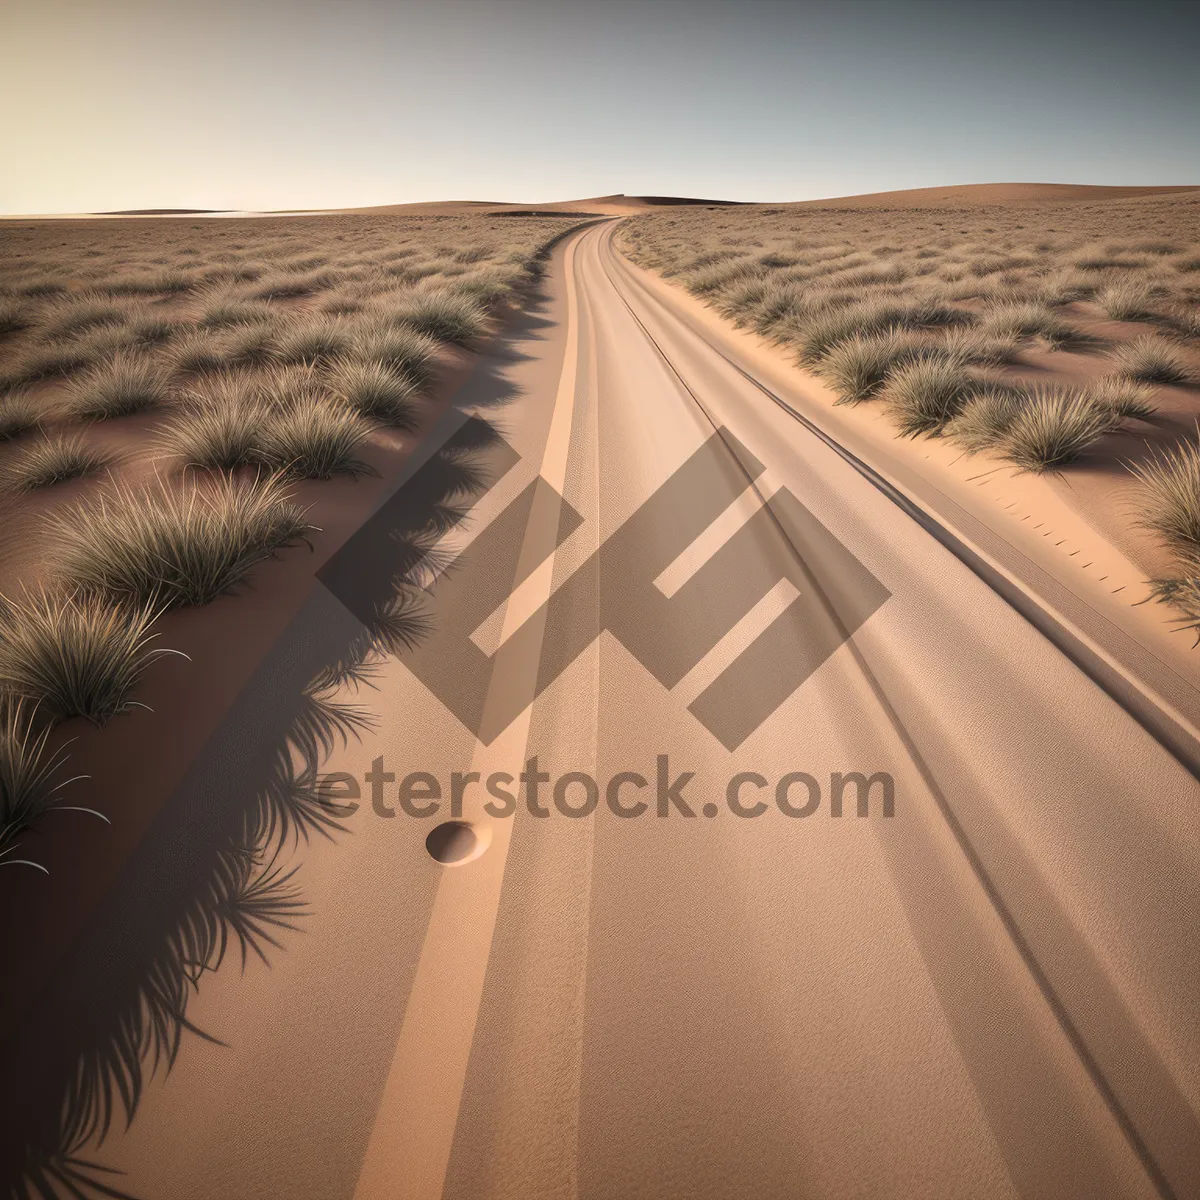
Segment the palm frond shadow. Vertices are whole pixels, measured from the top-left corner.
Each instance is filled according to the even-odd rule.
[[[367,710],[342,698],[346,691],[368,686],[383,655],[406,652],[430,633],[432,617],[423,585],[438,538],[466,517],[464,501],[515,462],[513,451],[478,418],[454,414],[450,434],[336,556],[340,572],[354,581],[351,592],[319,589],[257,671],[131,860],[95,920],[31,1016],[12,1037],[0,1063],[0,1117],[5,1133],[0,1146],[0,1191],[23,1200],[64,1196],[129,1198],[115,1173],[86,1157],[116,1127],[132,1123],[151,1079],[170,1071],[186,1033],[216,1041],[187,1019],[188,1004],[206,976],[235,954],[242,968],[283,949],[283,935],[298,928],[307,910],[294,858],[315,835],[334,839],[345,829],[320,791],[320,767],[338,745],[360,737],[371,728]]]

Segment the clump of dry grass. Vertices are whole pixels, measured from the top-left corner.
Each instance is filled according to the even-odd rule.
[[[361,313],[365,307],[365,301],[347,293],[336,293],[320,304],[319,311],[334,317],[352,316]]]
[[[1200,565],[1191,565],[1189,574],[1150,581],[1151,597],[1174,608],[1179,614],[1178,620],[1179,628],[1196,632],[1197,639],[1193,646],[1200,645]]]
[[[183,322],[151,314],[134,315],[121,329],[128,344],[136,346],[150,346],[162,344],[179,335],[186,327]]]
[[[294,365],[278,365],[258,375],[256,382],[258,392],[269,411],[327,395],[326,374],[312,366]]]
[[[236,366],[261,365],[273,362],[280,358],[280,349],[277,323],[272,321],[231,326],[224,329],[219,340],[219,351],[226,365]]]
[[[309,529],[303,510],[291,499],[284,479],[269,475],[249,482],[227,477],[200,480],[178,488],[161,479],[149,487],[134,488],[120,483],[63,513],[52,514],[48,521],[52,556],[58,574],[85,591],[162,607],[205,604],[245,581],[253,569],[285,547],[303,541]]]
[[[27,307],[14,299],[0,297],[0,336],[20,331],[27,328],[33,323]]]
[[[1200,645],[1200,442],[1186,442],[1158,453],[1147,462],[1133,465],[1130,469],[1142,485],[1139,519],[1141,525],[1160,537],[1179,559],[1179,575],[1150,581],[1151,597],[1172,607],[1179,613],[1180,627],[1195,631]]]
[[[131,696],[145,669],[157,658],[172,651],[151,647],[156,635],[149,632],[157,614],[152,606],[115,605],[101,597],[72,593],[45,593],[17,600],[0,600],[0,691],[29,705],[39,716],[56,723],[79,715],[99,725],[134,706]]]
[[[33,442],[0,466],[0,491],[14,493],[29,492],[93,474],[105,468],[109,464],[110,458],[100,451],[88,446],[81,436],[56,435]]]
[[[923,357],[934,357],[937,352],[933,344],[915,334],[899,329],[891,329],[880,333],[868,335],[855,334],[833,345],[821,360],[818,370],[839,395],[839,403],[857,403],[871,398],[878,394],[890,372],[899,365]]]
[[[939,434],[960,411],[978,384],[966,375],[958,362],[942,358],[925,358],[899,366],[889,377],[884,395],[890,414],[896,421],[903,436],[915,436],[919,434]]]
[[[1116,428],[1119,421],[1111,409],[1098,403],[1086,394],[1054,388],[1035,388],[1030,391],[1026,404],[1011,426],[1005,439],[1003,457],[1023,470],[1038,473],[1053,471],[1078,460],[1087,449]]]
[[[416,294],[399,308],[397,316],[402,323],[417,331],[439,341],[466,346],[480,336],[486,330],[486,315],[480,305],[467,296],[459,295],[443,290]]]
[[[1095,301],[1105,315],[1114,320],[1129,321],[1140,320],[1154,315],[1153,290],[1150,286],[1139,281],[1126,279],[1111,284],[1096,294]]]
[[[229,375],[210,378],[200,387],[186,393],[177,415],[159,432],[158,451],[181,459],[186,467],[219,471],[233,471],[262,462],[260,435],[265,409],[261,394],[249,380],[241,376]]]
[[[74,345],[30,349],[17,364],[14,377],[22,382],[31,383],[41,380],[68,376],[95,365],[96,354]]]
[[[36,428],[41,420],[41,407],[34,398],[23,388],[17,388],[0,394],[0,442],[11,440]]]
[[[973,327],[956,327],[947,331],[939,344],[946,357],[966,365],[979,366],[997,366],[1014,361],[1018,352],[1017,340],[1010,336],[997,336]]]
[[[259,445],[263,460],[273,468],[292,477],[311,479],[330,479],[340,475],[354,476],[372,472],[359,455],[374,426],[347,406],[323,396],[308,396],[285,407],[268,410],[259,434]]]
[[[43,279],[26,284],[18,288],[19,294],[30,298],[43,298],[64,295],[68,290],[65,284],[58,280]]]
[[[85,331],[99,326],[123,324],[130,312],[127,308],[93,296],[82,295],[77,298],[58,305],[47,313],[47,318],[42,328],[43,336],[51,340],[57,340],[73,337]]]
[[[115,295],[172,295],[190,291],[204,281],[201,276],[182,269],[165,266],[158,270],[147,273],[114,277],[104,281],[99,290]]]
[[[863,335],[890,329],[923,329],[969,322],[972,318],[969,312],[934,300],[918,301],[900,301],[890,297],[878,297],[819,312],[809,320],[802,322],[797,339],[802,360],[809,363],[817,363],[837,343],[857,334]]]
[[[410,380],[418,388],[425,388],[432,380],[436,343],[429,337],[406,327],[378,323],[361,326],[351,341],[350,355],[364,362],[377,362]]]
[[[1111,410],[1117,418],[1148,422],[1154,418],[1158,410],[1152,402],[1153,390],[1140,383],[1118,377],[1108,376],[1087,385],[1086,393],[1094,402]]]
[[[1193,372],[1178,351],[1162,340],[1151,336],[1142,336],[1118,347],[1112,354],[1117,373],[1126,378],[1141,382],[1167,384],[1185,384],[1193,381]]]
[[[45,871],[45,867],[29,859],[16,857],[22,836],[47,814],[55,810],[88,812],[104,820],[108,819],[92,810],[60,804],[59,792],[71,779],[55,779],[60,773],[66,757],[62,751],[52,752],[49,743],[51,731],[48,726],[37,727],[30,707],[15,699],[0,696],[0,866],[24,865]]]
[[[391,370],[381,362],[362,362],[354,360],[342,360],[332,364],[327,380],[333,395],[367,419],[404,430],[414,429],[417,423],[414,399],[417,389],[413,381],[408,377]]]
[[[1014,424],[1026,405],[1025,397],[1017,388],[983,385],[979,390],[967,398],[961,410],[945,426],[945,435],[971,454],[993,449],[1003,444]]]
[[[214,300],[206,306],[197,323],[200,328],[209,329],[222,329],[236,326],[275,322],[278,313],[268,303],[250,301],[233,297],[225,297]]]
[[[312,316],[297,322],[284,330],[276,337],[276,354],[280,361],[289,364],[314,364],[328,361],[346,352],[352,340],[349,331],[336,319],[331,321]]]
[[[724,290],[736,281],[740,281],[754,274],[757,266],[749,259],[738,261],[724,261],[704,265],[684,275],[685,286],[695,295],[706,296]]]
[[[447,290],[455,294],[463,295],[473,299],[480,305],[487,306],[513,297],[515,285],[520,276],[519,272],[504,272],[497,270],[481,270],[454,280]]]
[[[1200,443],[1186,442],[1169,449],[1159,451],[1147,462],[1133,465],[1129,468],[1143,486],[1140,514],[1141,526],[1160,536],[1169,547],[1195,570],[1200,570]]]
[[[226,369],[229,364],[227,348],[223,342],[207,331],[196,330],[180,338],[170,349],[169,363],[175,372],[200,375]]]
[[[168,391],[168,379],[162,368],[154,361],[125,353],[113,356],[73,383],[66,397],[68,413],[77,419],[90,420],[110,419],[145,411],[155,407],[165,399]]]
[[[1164,321],[1171,336],[1184,343],[1200,340],[1200,308],[1192,304],[1176,304],[1164,316]]]
[[[742,300],[746,307],[735,310],[731,306],[725,310],[725,315],[743,319],[762,335],[782,335],[786,340],[797,340],[798,333],[819,314],[827,311],[832,307],[824,297],[807,294],[800,285],[768,279],[756,287],[748,300]],[[860,330],[845,327],[842,337],[848,336]]]
[[[333,286],[337,282],[336,275],[330,271],[324,270],[305,274],[297,274],[284,271],[262,276],[248,293],[251,298],[261,300],[282,299],[304,297]]]
[[[1078,331],[1065,323],[1041,303],[1016,301],[999,304],[981,318],[979,328],[985,334],[993,337],[1006,338],[1040,337],[1053,346],[1061,345],[1079,337]]]

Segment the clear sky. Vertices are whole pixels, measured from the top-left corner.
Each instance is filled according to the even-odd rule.
[[[436,0],[0,0],[0,211],[33,213],[172,207],[253,209],[352,206],[438,199],[545,201],[619,192],[768,200],[789,200],[950,183],[1015,181],[1200,185],[1200,8],[1169,0],[1079,3],[918,0]]]

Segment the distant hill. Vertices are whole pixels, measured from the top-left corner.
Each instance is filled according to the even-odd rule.
[[[572,200],[532,203],[464,201],[427,202],[335,210],[343,213],[414,215],[459,215],[463,214],[512,215],[543,215],[562,214],[585,215],[625,215],[654,207],[680,205],[732,205],[740,202],[680,197],[650,196],[628,196],[621,193],[604,196]]]
[[[819,208],[923,208],[1040,205],[1118,200],[1196,191],[1199,185],[1161,186],[1112,186],[1036,183],[994,183],[911,189],[789,203],[788,207]]]
[[[1043,206],[1114,201],[1168,202],[1190,195],[1200,204],[1200,185],[1118,186],[1036,183],[989,183],[920,188],[800,201],[774,201],[772,206],[803,209],[964,209],[991,206]],[[467,214],[526,216],[622,216],[672,206],[733,206],[751,202],[669,196],[638,196],[619,193],[597,197],[539,203],[524,203],[468,200],[436,201],[327,210],[295,209],[243,215],[308,215],[329,214],[462,216]],[[226,215],[228,210],[159,208],[116,211],[90,214],[60,214],[56,219],[78,219],[82,217],[153,217]],[[0,219],[33,219],[13,214]]]
[[[153,216],[186,215],[208,214],[225,211],[221,210],[182,208],[159,208],[155,209],[115,210],[91,214],[98,216]]]

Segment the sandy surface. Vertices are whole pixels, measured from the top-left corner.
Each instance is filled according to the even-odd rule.
[[[1165,186],[1110,186],[1034,183],[996,183],[910,189],[796,202],[793,207],[858,209],[863,208],[966,208],[992,206],[1089,203],[1200,191],[1195,185]]]
[[[618,256],[604,227],[571,239],[555,256],[547,296],[459,388],[454,405],[500,427],[516,455],[450,542],[459,559],[431,591],[441,631],[381,666],[372,691],[343,687],[334,698],[369,706],[374,730],[331,745],[321,769],[362,775],[379,756],[391,771],[517,770],[534,753],[549,774],[639,772],[654,783],[657,756],[694,775],[686,796],[715,816],[620,819],[603,804],[587,819],[489,816],[474,788],[462,808],[488,846],[474,862],[443,868],[424,851],[430,820],[374,814],[368,789],[342,829],[284,849],[302,911],[243,965],[235,952],[187,991],[187,1017],[215,1041],[185,1034],[170,1074],[138,1068],[145,1090],[133,1123],[76,1145],[82,1157],[121,1171],[120,1186],[136,1196],[261,1198],[558,1197],[1146,1197],[1199,1190],[1200,1044],[1194,1009],[1200,886],[1195,782],[1135,722],[933,538],[714,353],[714,344]],[[355,623],[327,591],[311,591],[11,1041],[5,1071],[8,1128],[52,1146],[75,1053],[94,1058],[118,1043],[123,1002],[181,968],[168,951],[211,877],[204,865],[250,804],[247,743],[272,747],[272,713],[285,709],[295,659],[326,652]],[[770,805],[758,819],[737,818],[723,802],[731,775],[888,771],[896,786],[896,816],[789,818]],[[505,712],[536,664],[546,689],[484,746],[418,679],[428,669],[465,681],[492,650],[497,663],[476,701]],[[694,491],[640,531],[623,572],[595,557],[688,461],[708,463]],[[555,485],[579,517],[559,546],[541,544],[533,516],[509,529],[505,515],[540,475]],[[767,649],[752,683],[716,712],[704,705],[738,662]],[[709,730],[722,717],[740,719],[777,688],[782,703],[730,746]],[[850,588],[829,534],[876,580]],[[825,633],[853,621],[857,633],[832,653],[821,653]],[[714,424],[734,433],[747,454],[712,442]],[[857,605],[879,585],[887,596],[863,621]],[[790,668],[817,653],[809,679],[794,688]]]

